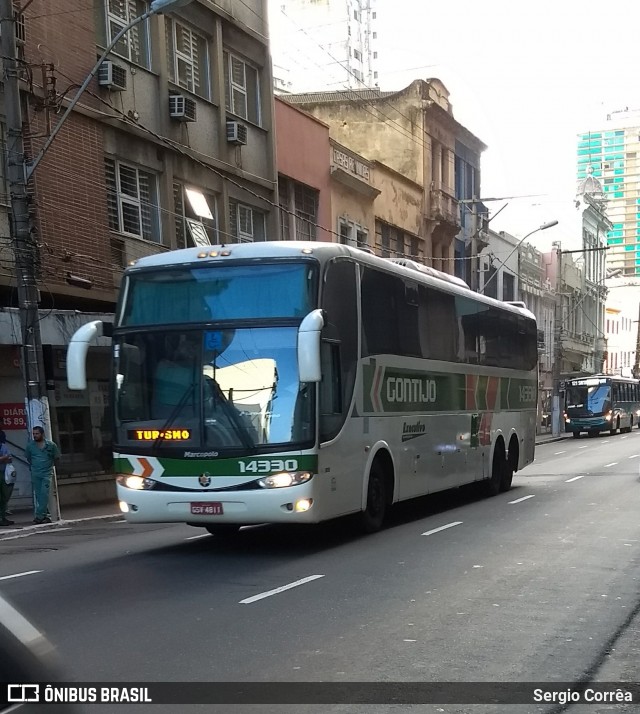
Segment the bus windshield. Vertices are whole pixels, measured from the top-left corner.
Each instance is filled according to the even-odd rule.
[[[120,446],[145,443],[159,447],[174,446],[211,450],[240,449],[250,451],[276,444],[299,444],[313,439],[312,391],[299,383],[296,356],[297,327],[261,327],[240,329],[168,330],[123,335],[116,339],[114,348],[116,440]]]
[[[568,387],[566,395],[566,410],[569,415],[574,416],[585,415],[594,416],[603,414],[611,408],[611,387],[607,384],[599,384],[592,386],[572,386]]]
[[[158,270],[136,272],[127,278],[124,303],[118,324],[123,327],[194,323],[207,323],[229,320],[291,318],[302,318],[315,307],[315,285],[316,267],[311,263],[272,263],[185,267],[181,266]]]

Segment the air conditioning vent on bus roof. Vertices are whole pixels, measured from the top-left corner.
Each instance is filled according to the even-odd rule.
[[[523,301],[503,301],[507,304],[511,305],[525,309],[528,309],[526,305]]]
[[[114,63],[106,59],[100,66],[98,72],[98,84],[113,91],[122,91],[126,89],[127,85],[127,73],[125,68]]]
[[[389,258],[390,262],[392,262],[433,277],[442,280],[464,287],[468,289],[469,287],[465,281],[457,277],[437,270],[428,266],[426,266],[406,258]]]

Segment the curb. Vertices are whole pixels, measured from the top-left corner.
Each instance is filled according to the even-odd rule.
[[[12,527],[3,528],[0,532],[0,534],[9,534],[22,533],[33,530],[46,530],[59,527],[63,525],[67,525],[97,520],[111,521],[123,518],[123,514],[120,513],[116,514],[102,515],[70,519],[62,519],[49,523],[35,524],[29,523],[22,526],[16,524]]]
[[[546,443],[551,443],[565,440],[568,437],[562,436],[556,436],[558,437],[553,437],[544,439],[539,441],[536,441],[535,444],[537,446],[542,445]]]

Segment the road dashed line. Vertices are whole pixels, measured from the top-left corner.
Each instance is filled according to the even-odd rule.
[[[0,577],[0,580],[7,580],[21,577],[39,573],[44,571],[38,570],[34,570],[30,571],[26,571],[24,572]]]
[[[515,500],[508,503],[511,504],[515,504],[520,503],[527,500],[535,497],[535,495],[531,494]]]
[[[454,522],[447,524],[437,528],[430,530],[421,534],[424,536],[428,536],[450,528],[457,526],[462,524],[464,522]]]
[[[280,593],[285,591],[302,585],[320,578],[326,577],[323,575],[313,575],[280,587],[244,599],[238,602],[241,604],[249,604],[257,601]]]

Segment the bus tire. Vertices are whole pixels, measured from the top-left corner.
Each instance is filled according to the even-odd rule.
[[[577,431],[573,431],[572,434],[573,438],[575,438],[577,439],[581,437],[581,433]]]
[[[519,460],[519,445],[517,436],[514,433],[510,438],[508,454],[506,456],[505,466],[503,475],[500,486],[500,492],[506,492],[511,489],[514,473],[518,470]]]
[[[232,537],[238,534],[240,527],[239,525],[229,524],[217,524],[213,525],[209,525],[205,526],[205,528],[209,534],[216,536],[223,537]]]
[[[372,466],[370,472],[367,493],[367,501],[365,509],[361,513],[360,519],[362,530],[367,533],[372,533],[380,530],[383,524],[386,513],[387,503],[387,491],[385,477],[380,461],[375,461]]]
[[[500,440],[495,446],[493,456],[491,477],[484,482],[484,488],[486,496],[491,497],[498,495],[500,493],[502,484],[505,477],[505,473],[508,468],[504,447],[504,443]]]

